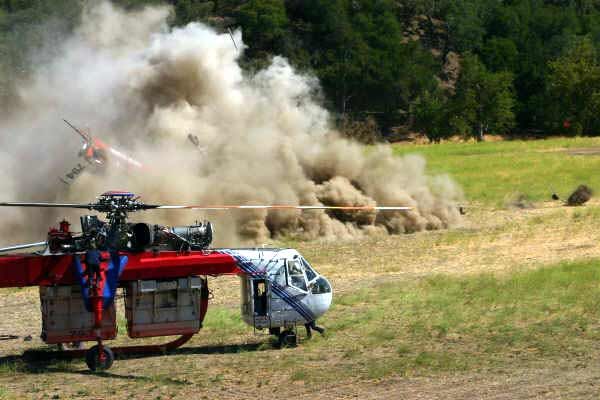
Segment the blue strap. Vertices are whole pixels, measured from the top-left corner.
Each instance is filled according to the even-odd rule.
[[[116,291],[118,287],[119,279],[128,261],[128,256],[121,256],[116,252],[110,252],[110,257],[107,269],[105,273],[105,280],[102,294],[103,298],[103,307],[108,308],[114,301],[116,295]],[[86,310],[92,312],[90,300],[90,291],[88,285],[89,277],[85,272],[79,256],[73,256],[73,266],[75,278],[81,287],[82,295]]]

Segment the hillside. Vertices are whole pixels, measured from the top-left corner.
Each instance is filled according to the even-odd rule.
[[[546,134],[595,135],[600,127],[600,67],[597,56],[600,34],[600,5],[590,0],[571,2],[520,0],[505,2],[490,0],[431,1],[425,0],[336,0],[223,0],[205,1],[183,0],[114,0],[122,7],[133,8],[153,4],[170,3],[173,7],[172,25],[182,25],[195,21],[205,22],[220,29],[241,27],[247,47],[243,62],[248,71],[260,67],[273,55],[284,55],[299,69],[317,75],[322,88],[324,104],[342,121],[363,121],[374,118],[383,135],[389,135],[398,126],[423,132],[433,141],[456,133],[481,138],[486,133],[537,136]],[[0,3],[0,97],[6,105],[14,105],[14,80],[27,75],[39,60],[31,57],[42,46],[52,45],[74,26],[85,0],[5,0]]]

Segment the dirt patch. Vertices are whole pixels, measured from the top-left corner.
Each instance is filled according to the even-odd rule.
[[[562,150],[565,152],[569,155],[574,156],[600,156],[600,147],[584,147],[580,148],[573,148]]]
[[[513,399],[595,398],[600,388],[598,381],[600,374],[600,367],[590,360],[578,360],[580,361],[562,362],[551,366],[541,365],[536,368],[520,369],[509,371],[491,371],[484,373],[408,378],[394,378],[381,382],[362,382],[358,384],[347,383],[337,386],[319,389],[319,395],[323,398],[347,399],[351,398],[372,399]]]
[[[530,209],[535,208],[535,205],[527,195],[522,193],[514,193],[507,196],[504,201],[505,207],[509,208],[526,209]]]

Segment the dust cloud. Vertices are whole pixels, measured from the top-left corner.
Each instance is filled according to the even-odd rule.
[[[125,12],[108,2],[91,2],[83,10],[79,27],[61,42],[59,49],[32,55],[32,64],[50,54],[57,55],[36,67],[32,78],[19,83],[15,106],[0,121],[0,163],[3,180],[2,201],[90,201],[103,191],[114,189],[132,190],[149,203],[184,204],[217,204],[390,205],[414,207],[408,212],[251,211],[214,212],[182,211],[157,212],[135,215],[137,219],[158,223],[187,224],[207,217],[216,224],[216,245],[260,243],[283,234],[305,238],[347,238],[374,233],[399,233],[450,227],[461,219],[455,203],[463,197],[460,188],[447,176],[428,176],[424,159],[417,156],[395,157],[386,145],[368,149],[341,137],[332,127],[330,114],[319,103],[319,84],[316,78],[296,72],[284,58],[276,57],[262,70],[246,73],[239,65],[245,47],[239,30],[233,33],[237,50],[229,36],[197,23],[170,29],[168,23],[170,8],[154,7]],[[41,239],[48,226],[64,215],[75,222],[78,214],[68,211],[0,210],[2,239]],[[144,164],[142,170],[109,162],[108,168],[93,167],[77,156],[82,140],[61,121],[64,117]],[[86,168],[69,186],[58,180],[79,163]],[[187,136],[197,137],[196,145]]]

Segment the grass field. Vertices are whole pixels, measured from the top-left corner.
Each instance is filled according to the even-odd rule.
[[[93,394],[103,398],[128,393],[133,398],[165,398],[195,396],[207,392],[213,395],[237,386],[260,392],[279,382],[287,386],[279,390],[288,396],[290,388],[304,392],[308,388],[319,388],[335,382],[380,381],[390,377],[409,377],[478,372],[497,373],[516,366],[521,369],[534,366],[540,362],[563,364],[570,361],[589,363],[600,353],[598,348],[600,311],[600,272],[595,261],[562,264],[500,277],[488,274],[465,277],[435,276],[403,283],[386,283],[339,296],[327,319],[328,335],[305,342],[297,349],[276,350],[265,336],[248,340],[247,328],[240,323],[235,311],[222,306],[212,310],[205,324],[204,338],[167,357],[121,359],[109,372],[95,376],[88,374],[82,361],[52,361],[44,363],[12,358],[3,360],[0,365],[0,396],[10,398],[13,391],[26,396],[54,398],[59,392],[68,397],[86,397]]]
[[[31,342],[16,341],[0,342],[0,399],[29,398],[134,398],[138,399],[283,397],[306,398],[593,398],[599,393],[600,351],[600,229],[600,202],[594,200],[584,208],[566,208],[557,203],[543,202],[550,194],[546,181],[562,181],[553,188],[566,194],[581,182],[599,188],[595,172],[600,156],[593,155],[599,139],[555,139],[537,142],[505,142],[394,147],[398,154],[419,152],[428,159],[431,170],[448,172],[464,186],[468,201],[485,206],[471,209],[460,226],[448,231],[436,231],[398,236],[375,236],[349,241],[277,242],[297,248],[334,284],[334,306],[320,322],[328,329],[326,336],[303,341],[298,348],[278,350],[267,335],[257,335],[240,321],[237,301],[239,288],[236,279],[211,279],[216,296],[202,330],[188,345],[170,355],[119,359],[108,373],[93,375],[87,372],[84,362],[61,360],[34,361],[21,355],[26,349],[46,349],[39,339],[39,307],[35,289],[0,290],[0,332],[35,336]],[[532,209],[502,208],[508,193],[526,193],[536,206]]]
[[[467,199],[488,205],[501,206],[513,196],[523,194],[533,201],[549,200],[553,189],[565,198],[578,184],[585,183],[596,188],[600,187],[600,146],[600,138],[557,138],[537,141],[509,141],[474,143],[447,143],[436,145],[398,145],[394,147],[395,154],[421,154],[427,159],[431,172],[447,173],[456,179],[464,189]]]

